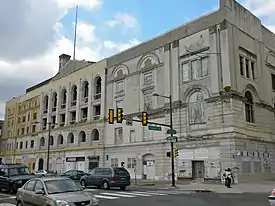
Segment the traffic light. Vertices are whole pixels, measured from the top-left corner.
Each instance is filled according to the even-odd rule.
[[[109,115],[108,120],[109,124],[114,124],[114,109],[109,109]]]
[[[170,159],[171,155],[171,152],[170,151],[166,153],[166,157],[169,157]]]
[[[142,124],[143,126],[147,126],[148,120],[147,112],[142,112]]]
[[[117,123],[122,123],[123,121],[123,109],[121,108],[117,108]]]
[[[179,156],[178,149],[179,148],[174,148],[174,157],[178,157]]]

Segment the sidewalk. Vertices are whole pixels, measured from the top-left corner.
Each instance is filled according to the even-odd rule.
[[[133,181],[131,186],[136,187],[146,187],[150,188],[167,189],[173,189],[183,191],[209,192],[222,193],[228,194],[253,193],[265,193],[269,194],[274,188],[275,190],[275,182],[271,181],[258,183],[241,183],[233,185],[232,184],[232,188],[226,188],[223,184],[219,183],[213,183],[215,184],[207,183],[202,183],[187,181],[176,181],[176,188],[172,188],[171,185],[171,181],[160,181],[138,180],[136,185]]]
[[[275,188],[275,184],[266,184],[246,183],[242,183],[234,185],[232,185],[232,188],[228,188],[221,184],[213,184],[195,183],[191,183],[187,185],[182,185],[178,184],[176,189],[178,190],[185,191],[191,191],[189,190],[200,192],[210,192],[231,194],[236,193],[236,194],[243,193],[265,193],[269,194]]]

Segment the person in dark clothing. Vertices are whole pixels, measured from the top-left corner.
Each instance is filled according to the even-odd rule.
[[[231,170],[232,169],[228,168],[225,173],[225,185],[227,188],[231,188],[232,175]]]

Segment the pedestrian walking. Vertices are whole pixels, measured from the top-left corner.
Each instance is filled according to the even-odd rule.
[[[229,168],[224,171],[226,171],[225,174],[225,185],[227,188],[231,188],[232,176],[231,169]]]

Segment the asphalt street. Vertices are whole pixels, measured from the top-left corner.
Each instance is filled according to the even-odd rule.
[[[152,190],[148,191],[142,190],[127,190],[123,191],[119,190],[106,190],[108,191],[97,189],[87,189],[87,192],[93,193],[100,201],[100,206],[110,206],[108,205],[117,206],[130,206],[139,206],[143,204],[154,206],[169,206],[173,205],[188,206],[234,206],[238,205],[247,206],[268,206],[268,199],[267,201],[268,194],[226,194],[204,193],[197,193],[180,191],[164,190]],[[7,193],[0,193],[0,206],[15,206],[15,196]]]

